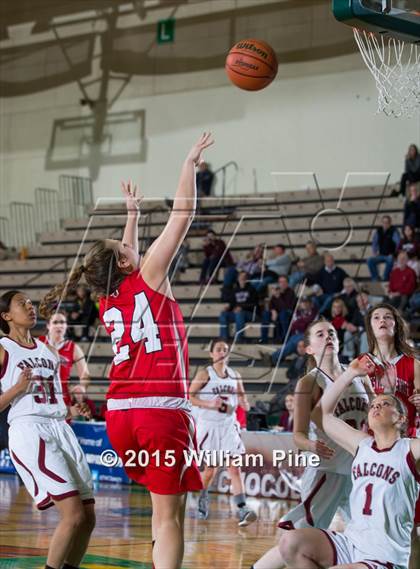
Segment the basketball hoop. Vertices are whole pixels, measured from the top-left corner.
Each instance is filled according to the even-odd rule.
[[[363,58],[369,70],[375,79],[378,92],[378,107],[377,112],[383,112],[386,116],[403,117],[410,117],[420,110],[420,46],[391,37],[377,36],[373,33],[353,28],[354,36]]]

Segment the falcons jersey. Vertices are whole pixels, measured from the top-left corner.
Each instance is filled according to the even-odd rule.
[[[356,429],[361,430],[367,421],[369,399],[362,378],[356,376],[348,388],[342,392],[333,414]],[[312,439],[320,439],[325,441],[327,446],[335,450],[335,455],[328,459],[320,458],[320,464],[316,469],[349,475],[353,456],[333,441],[320,429],[312,422],[309,436]],[[310,373],[314,375],[317,383],[323,392],[329,388],[333,383],[333,379],[319,368],[314,368]]]
[[[407,435],[410,437],[416,437],[416,408],[408,399],[414,392],[414,357],[401,354],[388,361],[392,364],[396,366],[397,376],[395,390],[395,394],[405,405],[407,409]],[[376,370],[370,377],[369,375],[374,390],[377,395],[384,393],[383,377],[384,373],[379,372],[381,364],[380,360],[375,356],[369,354],[376,365]]]
[[[188,359],[186,334],[182,314],[177,302],[152,289],[147,285],[139,271],[135,271],[124,279],[117,290],[109,296],[101,298],[99,308],[100,317],[112,341],[114,356],[109,375],[111,383],[107,396],[109,410],[131,407],[150,407],[191,408],[187,398]]]
[[[195,416],[198,421],[204,421],[227,422],[231,421],[236,422],[236,409],[238,405],[238,394],[237,396],[238,382],[237,375],[235,371],[229,367],[226,368],[224,377],[219,376],[216,372],[212,365],[206,368],[209,377],[207,382],[198,393],[199,398],[206,401],[210,401],[219,397],[228,405],[232,408],[233,413],[224,413],[216,409],[197,408],[195,412]]]
[[[415,461],[410,449],[410,438],[398,439],[391,448],[379,450],[373,438],[369,436],[360,443],[352,465],[352,491],[350,496],[351,520],[344,533],[354,544],[357,549],[369,555],[369,559],[383,559],[398,566],[408,567],[415,506],[420,487],[420,475],[417,471]]]
[[[60,360],[60,374],[61,386],[64,400],[67,406],[71,404],[71,398],[68,385],[74,360],[74,351],[75,343],[71,340],[65,340],[59,348],[56,348],[59,354]],[[47,336],[40,336],[38,339],[42,342],[48,345],[49,341]]]
[[[33,347],[24,346],[8,337],[0,338],[0,343],[6,352],[0,375],[0,388],[3,393],[15,385],[18,381],[20,375],[25,368],[30,367],[32,371],[32,381],[29,391],[16,397],[11,403],[8,419],[9,424],[18,419],[38,421],[40,417],[52,419],[64,419],[67,414],[67,408],[63,399],[59,374],[59,361],[56,355],[43,343],[33,338]]]

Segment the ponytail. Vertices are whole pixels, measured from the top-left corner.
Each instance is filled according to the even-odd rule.
[[[56,310],[60,301],[64,298],[71,292],[75,290],[84,272],[84,267],[82,265],[72,271],[67,280],[63,283],[55,286],[45,296],[39,304],[39,313],[43,319],[49,319]]]

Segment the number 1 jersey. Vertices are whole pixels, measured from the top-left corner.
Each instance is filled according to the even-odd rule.
[[[111,383],[107,396],[109,409],[111,400],[150,398],[147,401],[139,402],[133,406],[162,407],[184,407],[187,397],[188,359],[187,341],[182,314],[177,302],[154,290],[147,285],[139,271],[135,271],[125,278],[117,290],[111,295],[101,298],[99,309],[100,318],[111,337],[113,349],[115,354],[109,375]],[[116,408],[122,408],[116,401]]]

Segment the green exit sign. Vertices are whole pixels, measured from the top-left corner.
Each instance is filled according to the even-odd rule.
[[[174,41],[175,29],[175,19],[167,19],[158,21],[157,30],[157,42],[160,44],[167,43],[171,43]]]

